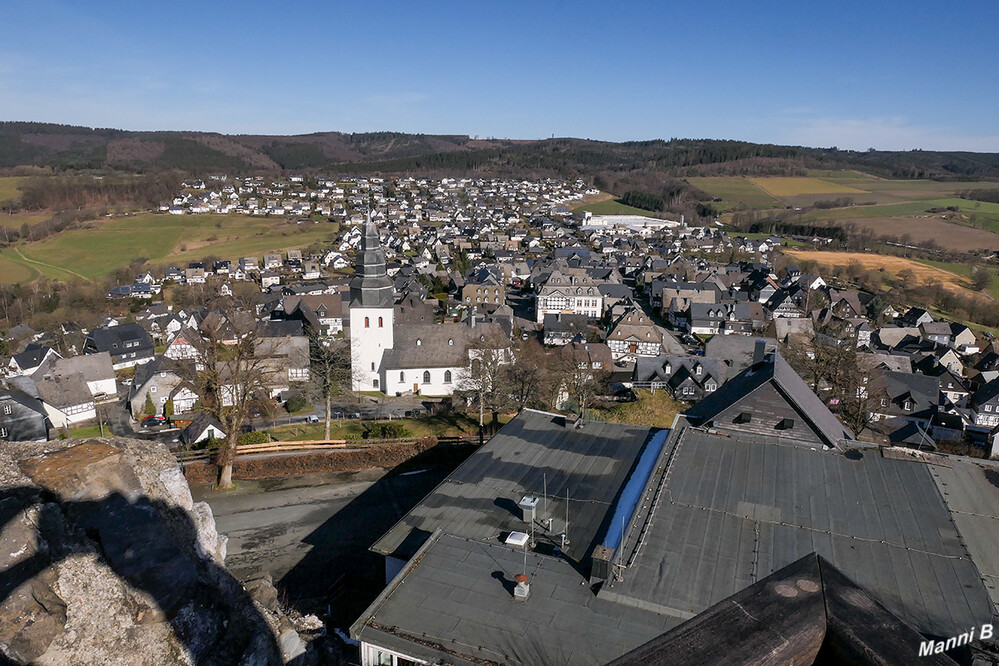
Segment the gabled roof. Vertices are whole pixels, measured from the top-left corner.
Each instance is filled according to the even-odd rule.
[[[827,447],[841,447],[843,440],[854,440],[854,435],[829,410],[779,353],[773,353],[761,364],[749,368],[727,382],[723,386],[690,409],[686,414],[693,424],[699,425],[709,422],[723,412],[740,406],[745,413],[756,413],[761,407],[754,398],[754,394],[760,387],[768,384],[776,388],[778,392]],[[732,424],[717,425],[721,427],[732,427]]]

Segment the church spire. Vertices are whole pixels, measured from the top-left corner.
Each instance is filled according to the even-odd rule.
[[[350,283],[351,307],[392,307],[394,303],[394,285],[387,275],[385,254],[381,247],[377,228],[369,210],[355,264],[355,274]]]

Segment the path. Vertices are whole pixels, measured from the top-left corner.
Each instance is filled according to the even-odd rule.
[[[19,247],[15,246],[13,249],[16,254],[24,261],[30,264],[35,264],[63,272],[78,277],[87,282],[91,282],[91,279],[87,277],[68,269],[58,266],[31,259],[23,255]]]

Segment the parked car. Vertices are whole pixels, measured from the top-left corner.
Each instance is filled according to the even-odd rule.
[[[319,418],[318,416],[313,414],[314,415],[309,415],[306,419],[308,423],[318,423],[320,419]]]
[[[144,417],[140,424],[144,427],[155,427],[160,426],[166,423],[166,419],[161,416],[152,415]]]

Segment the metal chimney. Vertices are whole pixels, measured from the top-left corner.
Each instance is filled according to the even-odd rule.
[[[514,600],[523,602],[527,601],[530,595],[530,590],[529,577],[525,574],[522,573],[515,576],[516,585],[514,589]]]

